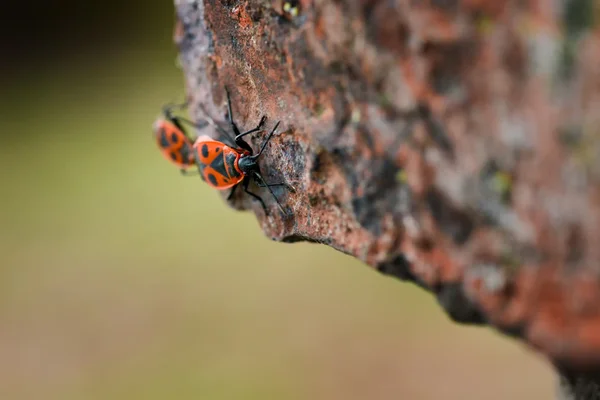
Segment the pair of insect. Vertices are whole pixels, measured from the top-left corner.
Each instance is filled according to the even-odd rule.
[[[258,161],[279,125],[278,121],[274,127],[263,142],[257,154],[243,138],[262,129],[267,116],[262,116],[259,123],[256,127],[245,132],[240,131],[233,117],[229,92],[226,88],[228,112],[228,121],[235,136],[233,136],[209,118],[208,121],[232,143],[228,144],[213,139],[206,135],[200,135],[194,141],[184,129],[183,122],[195,128],[204,127],[179,116],[174,116],[174,110],[186,108],[187,104],[166,105],[163,109],[163,116],[154,123],[153,128],[156,140],[162,154],[172,163],[179,167],[182,175],[190,175],[195,172],[210,186],[218,190],[232,189],[227,199],[232,197],[238,186],[242,186],[245,192],[260,202],[266,214],[267,208],[262,198],[249,190],[249,185],[252,180],[260,187],[267,188],[282,212],[286,213],[273,191],[273,187],[284,186],[290,190],[295,190],[286,183],[267,183],[263,177],[259,166]],[[187,170],[195,166],[197,171],[192,171]]]

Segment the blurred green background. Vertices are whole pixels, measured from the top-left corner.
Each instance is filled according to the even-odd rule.
[[[485,329],[458,326],[449,322],[431,296],[409,285],[382,276],[349,257],[317,244],[275,244],[263,236],[253,215],[230,210],[217,194],[197,179],[185,178],[161,157],[151,136],[151,125],[164,102],[183,98],[183,82],[172,43],[173,9],[171,1],[91,2],[41,2],[31,13],[6,12],[15,27],[2,40],[0,179],[2,190],[0,218],[0,399],[437,399],[546,399],[553,395],[554,376],[542,360],[518,344]]]

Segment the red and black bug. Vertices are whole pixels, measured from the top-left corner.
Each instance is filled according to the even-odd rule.
[[[255,155],[251,146],[245,141],[243,137],[261,130],[267,117],[262,116],[258,125],[254,128],[242,133],[234,121],[229,91],[226,89],[229,123],[235,135],[233,139],[235,146],[230,146],[224,143],[205,136],[198,137],[193,146],[193,155],[200,175],[211,187],[221,190],[232,189],[228,197],[230,200],[237,188],[241,184],[245,192],[260,202],[266,214],[267,209],[261,197],[249,190],[249,185],[252,180],[260,187],[266,187],[277,203],[281,211],[286,213],[271,187],[283,186],[293,190],[291,186],[286,183],[267,183],[263,177],[258,163],[259,159],[281,122],[277,122],[267,137],[263,142],[259,151]],[[229,133],[215,124],[218,129],[231,139]]]
[[[187,173],[187,169],[194,166],[193,146],[193,142],[189,137],[181,124],[182,118],[173,116],[173,109],[186,107],[183,105],[168,105],[163,108],[163,117],[156,120],[153,125],[154,136],[161,152],[165,158],[180,168],[182,173]]]
[[[157,136],[163,153],[185,173],[187,168],[195,163],[201,178],[213,188],[220,190],[232,189],[227,199],[231,199],[237,188],[241,184],[245,192],[260,202],[266,214],[267,209],[262,198],[249,190],[249,185],[252,180],[260,187],[266,187],[275,200],[282,212],[286,213],[271,187],[284,186],[293,191],[291,186],[286,183],[267,183],[263,177],[258,163],[259,159],[279,125],[278,121],[262,144],[259,152],[255,155],[252,147],[242,138],[262,129],[267,116],[262,116],[258,125],[254,128],[242,133],[234,121],[233,116],[229,91],[226,89],[228,112],[228,120],[235,137],[231,138],[231,134],[209,119],[213,125],[233,143],[229,145],[204,135],[198,137],[192,146],[191,151],[185,146],[178,147],[164,146],[162,131],[172,134],[175,130],[170,128],[168,123],[176,128],[179,139],[185,138],[191,143],[180,122],[184,122],[198,128],[202,128],[197,124],[171,114],[172,107],[164,107],[165,120],[156,124],[157,129],[162,130]],[[175,150],[175,156],[170,155]],[[184,162],[178,162],[181,158]]]

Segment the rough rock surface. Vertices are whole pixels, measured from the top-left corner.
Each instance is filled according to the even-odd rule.
[[[268,181],[288,181],[297,191],[275,190],[290,215],[284,216],[265,193],[269,214],[265,215],[259,203],[239,191],[232,201],[233,207],[254,210],[267,236],[283,242],[310,241],[322,243],[354,256],[381,272],[414,282],[433,292],[452,319],[466,323],[489,324],[521,339],[544,354],[563,371],[595,370],[600,363],[600,226],[600,1],[588,0],[344,0],[211,1],[175,0],[177,19],[175,40],[179,48],[193,117],[201,121],[207,113],[226,127],[225,84],[231,91],[235,121],[244,128],[254,127],[263,113],[268,116],[266,130],[282,121],[260,165]],[[263,138],[260,134],[250,143],[255,149]]]

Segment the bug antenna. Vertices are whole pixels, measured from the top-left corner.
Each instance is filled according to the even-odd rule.
[[[261,174],[255,172],[255,176],[268,190],[276,202],[278,206],[283,214],[287,215],[287,213],[279,201],[277,197],[271,188],[264,180]]]
[[[185,101],[181,103],[171,102],[163,106],[163,113],[168,116],[171,116],[173,110],[178,109],[183,109],[187,108],[189,104],[189,100],[186,99]]]
[[[265,149],[268,143],[271,139],[274,133],[277,129],[280,123],[280,121],[279,120],[271,131],[268,136],[264,141],[258,154],[252,156],[252,157],[255,161],[262,153]]]

